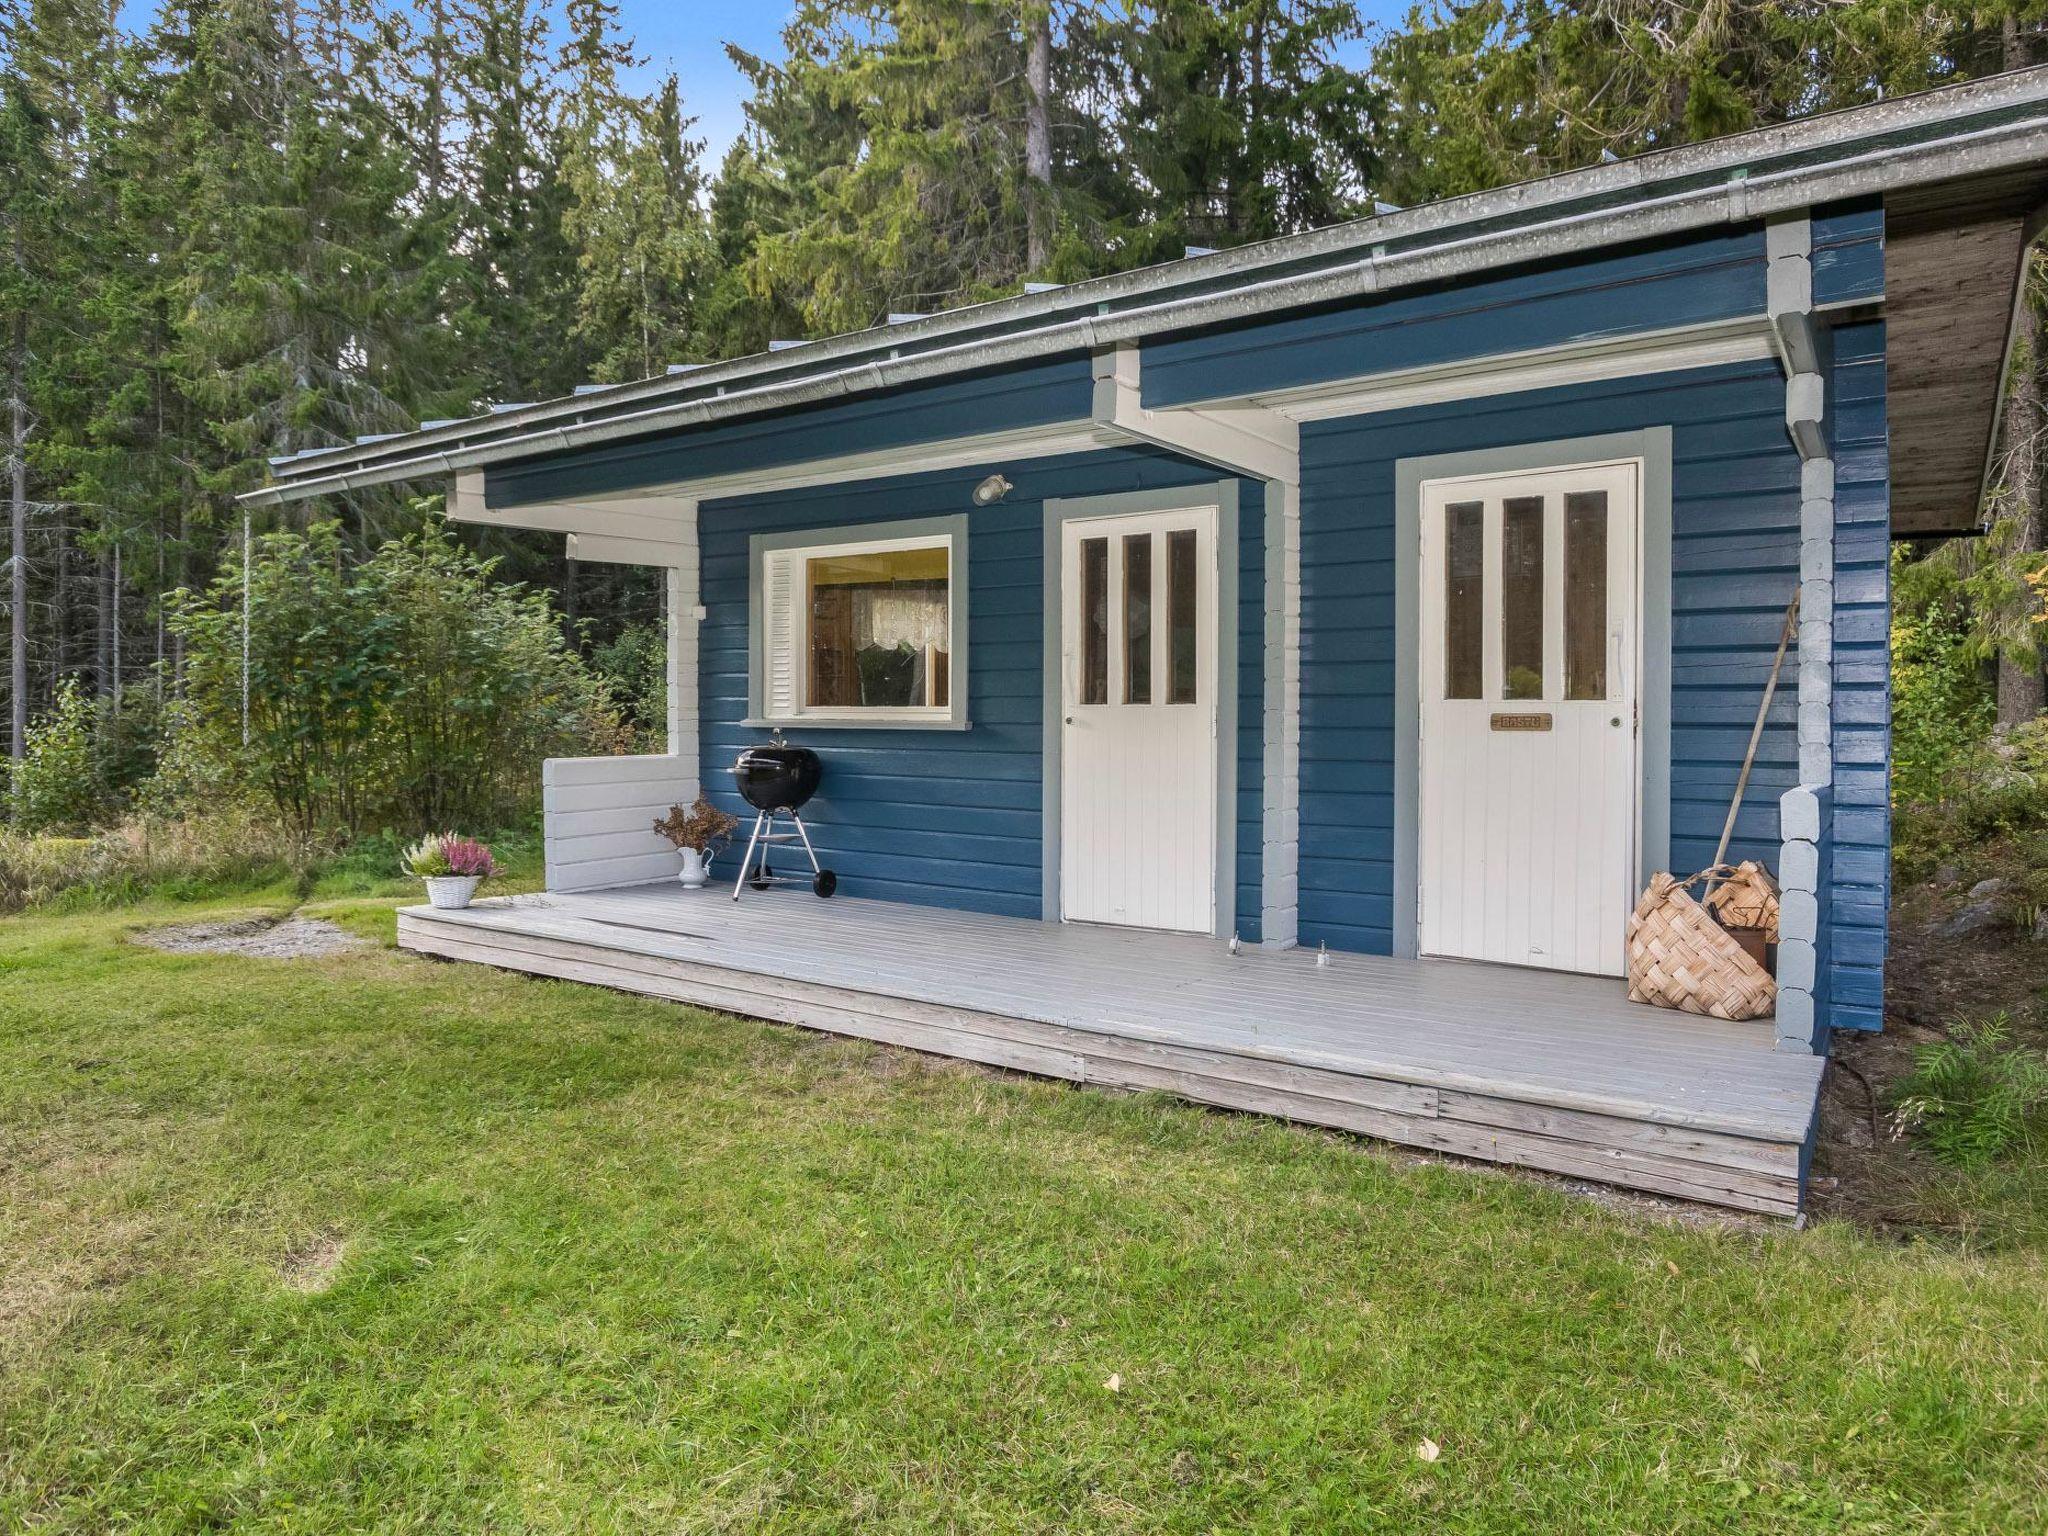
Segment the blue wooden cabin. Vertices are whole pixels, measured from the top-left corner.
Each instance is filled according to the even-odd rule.
[[[986,982],[975,1013],[1131,1038],[1140,1026],[1086,1019],[1087,967],[1208,966],[1222,953],[1294,987],[1353,977],[1352,1001],[1398,992],[1415,1013],[1377,1023],[1371,1068],[1340,1055],[1348,1037],[1263,1057],[1443,1095],[1464,1067],[1407,1061],[1402,1041],[1468,1038],[1473,1060],[1520,1053],[1541,1077],[1544,1040],[1504,1046],[1503,1016],[1607,1020],[1572,1083],[1637,1050],[1667,1061],[1727,1027],[1619,1004],[1627,914],[1654,871],[1694,872],[1713,861],[1796,590],[1798,608],[1728,855],[1762,862],[1784,887],[1776,1014],[1740,1043],[1785,1059],[1780,1128],[1671,1108],[1682,1087],[1498,1088],[1502,1102],[1790,1145],[1793,1165],[1757,1208],[1796,1205],[1829,1032],[1881,1026],[1888,894],[1888,552],[1891,539],[1973,532],[1997,443],[1999,390],[2024,247],[2048,191],[2048,73],[2030,70],[1184,261],[927,316],[278,462],[259,505],[402,481],[447,482],[455,521],[560,533],[575,558],[664,568],[671,621],[671,751],[548,766],[548,881],[560,923],[609,921],[577,897],[672,887],[675,859],[648,819],[699,790],[739,814],[730,762],[777,731],[819,753],[826,775],[804,818],[868,947],[956,945],[948,973],[1088,932]],[[1569,1128],[1496,1127],[1493,1141],[1412,1137],[1369,1121],[1371,1132],[1574,1173],[1583,1151],[1530,1153],[1514,1136],[1587,1145]],[[784,891],[720,905],[720,924],[780,912],[788,946],[832,954],[824,905]],[[580,929],[544,964],[501,912],[494,962],[578,975],[569,957],[629,940]],[[1593,1175],[1703,1198],[1660,1147]],[[1225,1093],[1058,1063],[1041,1069],[1233,1102]],[[820,1007],[749,1010],[897,1039]],[[969,1012],[940,975],[887,992]],[[798,984],[883,991],[821,958]],[[667,993],[748,1009],[743,995],[669,978]],[[1288,1098],[1249,1106],[1350,1124]],[[955,1034],[899,1042],[969,1054]]]

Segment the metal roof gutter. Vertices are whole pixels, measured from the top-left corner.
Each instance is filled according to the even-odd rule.
[[[554,402],[542,403],[380,441],[308,453],[274,467],[275,482],[238,498],[246,503],[276,503],[474,468],[820,402],[987,367],[1071,354],[1166,331],[1210,325],[1704,228],[1896,189],[2048,161],[2048,66],[1440,203],[1038,294],[1030,294]]]

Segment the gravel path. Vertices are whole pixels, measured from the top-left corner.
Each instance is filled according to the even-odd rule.
[[[283,919],[258,918],[167,927],[142,931],[135,936],[138,943],[172,953],[218,953],[277,959],[321,958],[368,948],[369,942],[324,919],[290,916]]]

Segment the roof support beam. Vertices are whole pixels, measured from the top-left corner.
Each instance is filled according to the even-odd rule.
[[[1094,356],[1094,420],[1106,434],[1166,449],[1265,483],[1263,634],[1261,941],[1265,947],[1288,948],[1298,942],[1301,631],[1301,516],[1298,424],[1265,407],[1250,404],[1150,410],[1142,402],[1142,359],[1135,344],[1100,349]]]
[[[1142,406],[1140,349],[1128,344],[1100,350],[1094,356],[1094,418],[1098,425],[1123,436],[1186,454],[1257,479],[1299,481],[1299,426],[1270,409],[1251,405],[1211,406],[1152,410]]]

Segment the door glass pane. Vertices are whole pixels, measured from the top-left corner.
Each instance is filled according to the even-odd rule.
[[[1543,631],[1544,581],[1544,497],[1508,497],[1503,503],[1502,557],[1502,663],[1503,697],[1508,700],[1540,699],[1543,695],[1544,639]]]
[[[1478,699],[1482,696],[1483,654],[1483,508],[1480,502],[1455,503],[1446,508],[1445,603],[1445,699]]]
[[[1564,557],[1564,623],[1565,697],[1569,700],[1599,700],[1607,698],[1607,497],[1604,490],[1569,492],[1565,498]]]
[[[1149,533],[1126,535],[1123,542],[1125,588],[1124,621],[1125,667],[1124,702],[1135,705],[1151,702],[1152,643],[1152,537]]]
[[[1180,529],[1167,533],[1168,557],[1169,684],[1168,701],[1177,705],[1197,702],[1197,535],[1195,529]]]
[[[809,706],[826,708],[943,707],[948,703],[949,599],[949,546],[941,544],[926,547],[820,556],[805,561],[810,603]]]
[[[1081,703],[1088,705],[1107,704],[1108,594],[1107,541],[1104,537],[1084,540],[1081,545],[1082,613]]]

